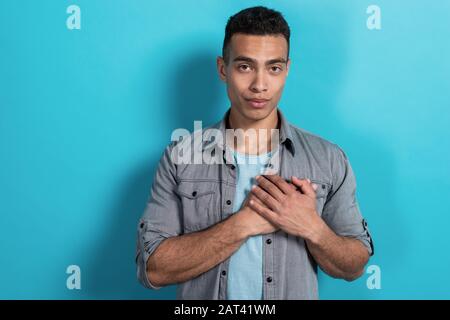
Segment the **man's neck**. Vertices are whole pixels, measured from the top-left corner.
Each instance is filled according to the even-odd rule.
[[[279,128],[279,119],[277,109],[275,107],[268,116],[260,120],[254,120],[246,118],[239,113],[235,108],[231,107],[228,120],[228,127],[231,129],[242,129],[245,134],[245,143],[243,143],[238,139],[234,139],[234,145],[230,147],[239,152],[253,155],[258,154],[263,154],[271,151],[272,147],[271,143],[273,130]],[[256,133],[256,139],[254,139],[255,135],[250,133]]]

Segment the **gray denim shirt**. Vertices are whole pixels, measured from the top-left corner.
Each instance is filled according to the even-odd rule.
[[[177,142],[170,143],[163,152],[153,183],[145,211],[138,224],[136,261],[138,279],[146,287],[154,289],[160,288],[150,283],[146,273],[147,260],[162,241],[168,238],[205,229],[227,218],[232,214],[236,185],[236,169],[233,158],[228,156],[224,143],[207,138],[200,142],[201,152],[211,152],[211,148],[222,151],[224,163],[212,164],[181,164],[173,159],[173,151],[177,146]],[[279,164],[269,163],[269,166],[278,166],[278,174],[288,181],[293,176],[308,178],[319,186],[316,191],[317,212],[332,230],[339,235],[359,239],[367,248],[369,254],[373,256],[373,243],[366,222],[361,215],[355,194],[356,188],[355,177],[346,154],[336,145],[287,122],[279,109]],[[263,299],[318,299],[317,264],[309,252],[303,239],[280,230],[263,236]],[[221,263],[195,278],[177,285],[177,299],[226,299],[229,257]],[[225,134],[228,110],[223,119],[203,132],[210,128],[219,130]]]

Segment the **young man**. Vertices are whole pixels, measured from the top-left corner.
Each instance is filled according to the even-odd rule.
[[[146,287],[156,289],[171,284],[179,284],[177,294],[178,299],[318,299],[317,264],[332,277],[354,280],[363,274],[364,267],[373,251],[372,241],[366,224],[360,213],[355,194],[355,177],[346,155],[338,146],[288,123],[277,107],[290,67],[289,52],[290,29],[280,13],[264,7],[253,7],[241,11],[228,19],[223,47],[223,57],[216,58],[219,76],[226,84],[231,106],[221,121],[208,129],[219,134],[220,138],[205,134],[200,144],[194,142],[194,151],[200,146],[202,160],[207,153],[223,160],[210,163],[188,163],[179,161],[179,148],[191,144],[192,135],[181,142],[170,143],[160,161],[146,209],[138,225],[137,274],[140,281]],[[244,139],[224,139],[232,128],[244,133]]]

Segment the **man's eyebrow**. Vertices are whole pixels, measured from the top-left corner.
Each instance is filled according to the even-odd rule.
[[[256,63],[256,60],[249,57],[243,56],[238,56],[233,59],[233,62],[240,61],[242,61],[252,63]],[[271,59],[265,62],[265,65],[270,65],[276,63],[287,63],[287,60],[283,58],[274,58],[276,59]]]
[[[257,61],[249,57],[243,56],[238,56],[234,58],[233,61],[234,62],[238,61],[242,61],[247,62],[254,63]]]
[[[286,65],[287,61],[287,60],[283,58],[275,58],[277,59],[273,59],[266,61],[266,63],[264,64],[268,65],[278,63],[285,63]]]

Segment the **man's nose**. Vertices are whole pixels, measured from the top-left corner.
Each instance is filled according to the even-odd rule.
[[[256,92],[260,92],[267,91],[268,88],[266,76],[265,76],[263,71],[261,70],[257,72],[250,87],[251,91]]]

